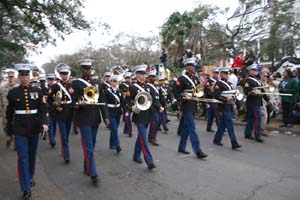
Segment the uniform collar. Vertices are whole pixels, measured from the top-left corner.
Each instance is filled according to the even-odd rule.
[[[188,77],[193,78],[194,74],[189,72],[184,73],[188,76]]]
[[[141,86],[144,86],[145,85],[144,81],[143,83],[139,81],[136,82],[136,83]]]
[[[221,78],[221,80],[222,80],[226,82],[227,82],[228,79]]]
[[[21,85],[19,86],[23,89],[28,89],[29,87],[29,85]]]

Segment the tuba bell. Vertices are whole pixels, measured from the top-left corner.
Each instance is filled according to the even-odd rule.
[[[135,107],[139,110],[146,110],[150,108],[152,104],[153,100],[152,101],[152,96],[147,92],[141,92],[137,94],[135,98],[135,102],[134,107]]]

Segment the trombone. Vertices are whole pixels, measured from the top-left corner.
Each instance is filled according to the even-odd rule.
[[[204,94],[204,87],[200,85],[197,85],[196,87],[192,89],[187,89],[183,91],[186,92],[192,92],[193,96],[200,97],[202,97]]]
[[[256,90],[257,89],[268,89],[272,94],[274,92],[276,87],[275,86],[275,85],[270,83],[268,86],[262,86],[252,88]]]

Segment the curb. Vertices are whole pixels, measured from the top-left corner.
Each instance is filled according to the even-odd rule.
[[[290,129],[279,127],[278,127],[267,125],[266,128],[266,130],[271,131],[275,131],[281,133],[283,133],[289,135],[295,134],[300,136],[300,127],[299,129],[295,128],[296,127]],[[235,120],[234,123],[234,125],[245,126],[246,124],[247,123],[243,122]],[[168,115],[172,116],[176,116],[176,113],[171,112],[167,112]],[[195,119],[205,121],[207,121],[200,117],[195,117]],[[297,126],[298,128],[298,125]]]

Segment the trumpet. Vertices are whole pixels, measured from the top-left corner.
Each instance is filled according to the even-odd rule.
[[[77,104],[77,105],[81,106],[88,105],[107,105],[104,103],[97,103],[98,101],[99,95],[99,91],[97,87],[93,86],[89,86],[85,88],[84,89],[84,94],[82,98],[81,98]]]

